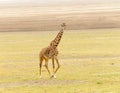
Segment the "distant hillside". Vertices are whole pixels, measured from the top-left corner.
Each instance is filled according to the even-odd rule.
[[[36,5],[41,6],[66,6],[81,5],[108,5],[106,6],[120,4],[120,0],[0,0],[0,6],[38,6]]]
[[[80,0],[78,3],[77,1],[79,0],[74,0],[76,1],[72,6],[72,4],[73,0],[70,0],[69,4],[68,1],[64,2],[63,6],[60,6],[63,1],[64,0],[58,1],[61,2],[59,6],[55,6],[59,3],[57,2],[55,2],[53,3],[48,0],[51,3],[45,2],[38,2],[38,0],[35,0],[39,3],[34,2],[34,3],[30,3],[26,2],[22,5],[22,0],[20,4],[16,3],[13,5],[8,3],[2,6],[0,6],[0,30],[1,32],[8,31],[41,31],[54,30],[58,30],[59,26],[62,22],[66,22],[68,25],[67,29],[74,30],[84,29],[107,28],[119,28],[120,26],[120,5],[119,0],[115,0],[115,1],[116,2],[112,3],[114,0],[110,0],[111,3],[107,3],[109,1],[102,2],[101,0],[100,4],[98,0],[93,0],[96,2],[88,2],[85,0],[83,3],[83,0]],[[54,4],[56,5],[54,6],[50,6]],[[44,3],[42,6],[41,3]],[[87,2],[88,3],[85,3],[85,1]],[[31,2],[33,2],[33,1],[31,0]],[[77,4],[75,4],[76,2],[77,2]],[[82,2],[81,4],[79,3]]]

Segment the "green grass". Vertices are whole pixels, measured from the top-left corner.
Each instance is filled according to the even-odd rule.
[[[57,33],[58,32],[53,32],[49,31],[45,32],[12,32],[0,33],[0,93],[120,93],[120,48],[119,50],[120,44],[120,29],[103,29],[99,30],[93,30],[71,31],[65,31],[64,35],[62,39],[58,48],[59,50],[59,59],[61,66],[60,70],[57,73],[57,79],[54,79],[50,80],[47,72],[45,68],[46,67],[43,67],[42,74],[43,78],[41,80],[39,77],[39,71],[38,73],[39,67],[39,57],[38,59],[39,52],[42,48],[48,46],[51,40],[53,40]],[[52,73],[52,70],[51,61],[50,60],[49,67]]]

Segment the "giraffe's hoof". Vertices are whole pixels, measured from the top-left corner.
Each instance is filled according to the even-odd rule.
[[[40,80],[42,77],[43,76],[40,76]]]
[[[53,79],[51,78],[57,78],[55,77],[57,76],[53,75],[49,78]]]
[[[50,79],[54,78],[54,75],[52,75],[51,74]]]
[[[56,78],[55,74],[54,77],[55,78]]]

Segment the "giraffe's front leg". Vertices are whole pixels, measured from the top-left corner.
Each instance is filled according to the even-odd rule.
[[[53,70],[53,75],[55,70],[54,58],[52,58],[52,62]]]
[[[58,61],[57,57],[55,57],[56,62],[58,66],[55,71],[53,75],[52,74],[51,78],[56,78],[55,73],[56,75],[56,73],[60,67],[60,65]]]
[[[46,58],[45,62],[45,66],[49,74],[50,75],[51,75],[50,70],[48,68],[48,60]]]
[[[55,71],[54,74],[54,76],[60,67],[60,65],[58,61],[57,57],[55,57],[56,62],[58,66]]]
[[[53,56],[52,60],[53,72],[53,73],[50,78],[56,78],[55,74],[54,76],[55,69],[54,58]]]

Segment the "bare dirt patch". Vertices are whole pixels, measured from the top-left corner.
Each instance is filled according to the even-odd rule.
[[[2,83],[0,84],[0,88],[9,87],[14,87],[27,86],[43,86],[56,85],[67,85],[80,83],[84,83],[84,81],[76,80],[64,80],[50,79],[42,79],[40,80],[27,81],[21,82],[7,83]]]

